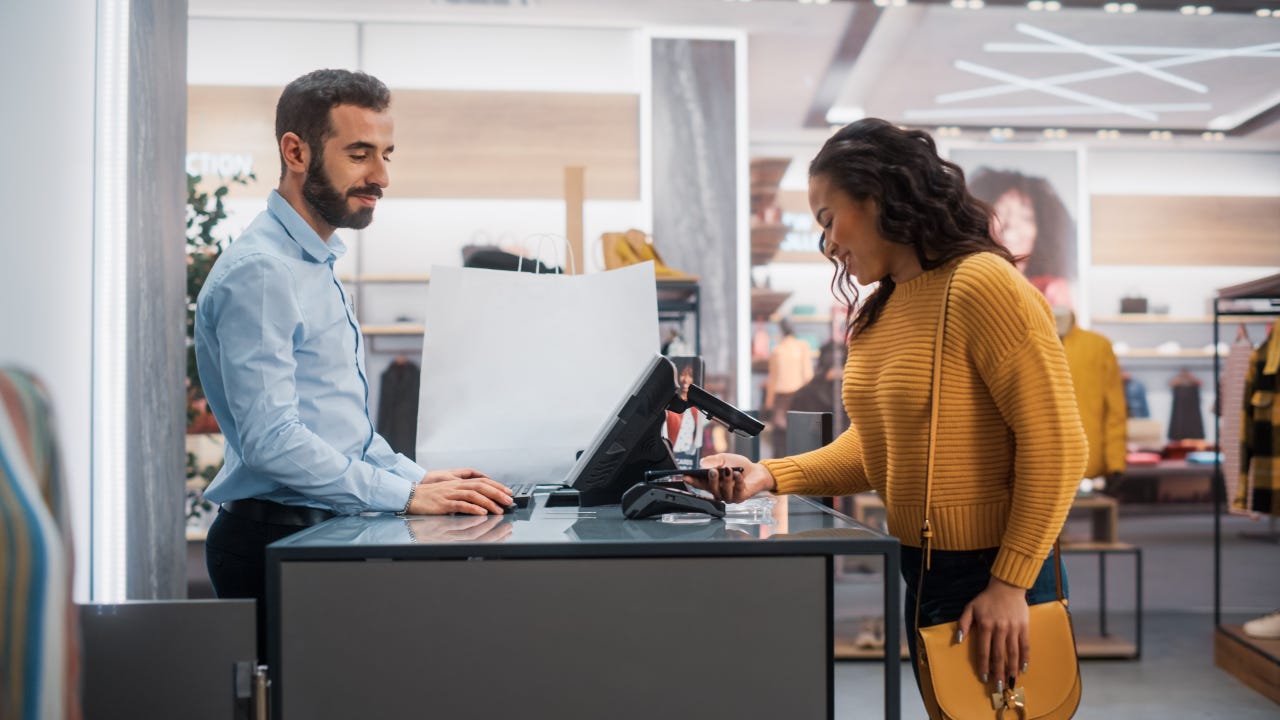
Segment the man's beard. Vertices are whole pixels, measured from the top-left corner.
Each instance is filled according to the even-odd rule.
[[[372,222],[374,208],[361,206],[354,210],[348,210],[348,198],[358,195],[366,195],[380,198],[383,194],[381,188],[375,185],[371,185],[354,189],[343,194],[335,188],[324,168],[320,155],[314,154],[302,190],[303,198],[320,217],[329,225],[336,228],[364,229]]]

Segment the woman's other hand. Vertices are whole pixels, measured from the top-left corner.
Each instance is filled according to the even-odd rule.
[[[1025,589],[1007,583],[992,576],[987,587],[966,606],[958,623],[958,628],[963,637],[977,644],[974,654],[976,665],[975,669],[984,682],[1012,681],[1029,662],[1029,612]]]
[[[776,491],[776,481],[768,470],[761,464],[752,462],[745,456],[726,453],[708,456],[701,460],[701,467],[718,469],[711,478],[705,481],[687,478],[691,484],[711,492],[716,498],[728,503],[740,503],[763,491]],[[729,471],[728,468],[743,468],[742,472]]]

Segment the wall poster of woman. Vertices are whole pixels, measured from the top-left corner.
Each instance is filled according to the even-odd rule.
[[[1086,259],[1079,231],[1082,206],[1080,152],[1072,149],[1029,149],[953,148],[948,156],[965,170],[968,187],[974,196],[992,206],[997,221],[996,236],[1018,259],[1018,268],[1046,297],[1051,305],[1072,308],[1081,317],[1087,317],[1083,307],[1082,268]]]

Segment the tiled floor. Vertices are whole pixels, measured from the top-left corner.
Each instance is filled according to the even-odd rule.
[[[1273,720],[1280,717],[1280,706],[1213,666],[1213,521],[1211,515],[1126,515],[1122,511],[1121,538],[1144,549],[1144,649],[1139,661],[1087,661],[1082,664],[1084,696],[1078,720],[1178,720],[1189,719]],[[1280,607],[1280,546],[1241,538],[1240,532],[1266,529],[1266,523],[1254,523],[1238,518],[1225,518],[1224,523],[1223,604],[1230,620],[1243,620]],[[836,665],[836,717],[842,720],[883,717],[883,670],[879,663],[841,662]],[[1069,556],[1073,602],[1080,626],[1096,626],[1097,562]],[[1109,569],[1108,579],[1116,632],[1129,632],[1132,627],[1132,576],[1125,561],[1118,559]],[[909,666],[902,664],[902,719],[919,720],[925,717]]]

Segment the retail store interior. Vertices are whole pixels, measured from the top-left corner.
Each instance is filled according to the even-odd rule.
[[[66,692],[82,696],[86,718],[111,717],[157,662],[172,663],[169,717],[259,717],[256,663],[213,671],[200,662],[231,614],[218,615],[204,541],[218,508],[201,495],[222,466],[225,441],[199,389],[190,329],[199,287],[216,257],[259,216],[282,171],[273,123],[282,87],[318,67],[362,70],[390,87],[396,137],[391,180],[368,228],[338,231],[348,250],[332,264],[360,327],[370,417],[394,450],[417,460],[467,457],[424,429],[457,422],[482,441],[488,419],[430,401],[447,379],[426,377],[434,359],[470,342],[466,334],[432,338],[431,298],[456,268],[527,269],[587,277],[654,263],[654,352],[696,361],[693,382],[767,425],[753,440],[698,420],[680,439],[689,458],[732,450],[763,460],[810,449],[794,424],[823,412],[817,439],[826,442],[849,426],[839,391],[849,321],[809,203],[809,162],[837,128],[870,116],[926,131],[1029,259],[1018,266],[1049,301],[1068,351],[1086,335],[1115,372],[1072,368],[1091,446],[1098,447],[1061,535],[1084,692],[1076,718],[1275,718],[1280,711],[1280,471],[1272,419],[1280,337],[1280,1],[1108,2],[1101,0],[187,0],[55,0],[0,9],[0,74],[22,111],[0,115],[0,127],[18,146],[0,201],[13,227],[0,245],[0,367],[29,369],[46,388],[59,476],[52,521],[67,553],[47,568],[66,569],[77,620],[53,635],[84,638],[83,676]],[[904,643],[898,683],[886,683],[885,583],[905,588],[877,554],[829,556],[829,718],[925,717]],[[552,339],[553,348],[513,349],[494,366],[523,385],[569,385],[603,361],[571,348],[610,337],[611,322],[584,306],[508,336]],[[827,499],[839,522],[887,533],[883,502],[872,493]],[[112,608],[155,607],[123,630],[155,634],[155,655],[140,659],[119,647]],[[717,642],[715,610],[666,605],[697,628],[698,642]],[[700,672],[680,658],[687,634],[669,648],[672,675],[697,684]],[[299,690],[268,669],[277,696],[297,704]],[[460,652],[463,669],[483,672],[486,653]],[[759,687],[710,687],[710,693],[770,695]],[[7,536],[10,564],[24,548]],[[547,351],[557,373],[539,375]],[[754,623],[779,622],[764,608]]]

